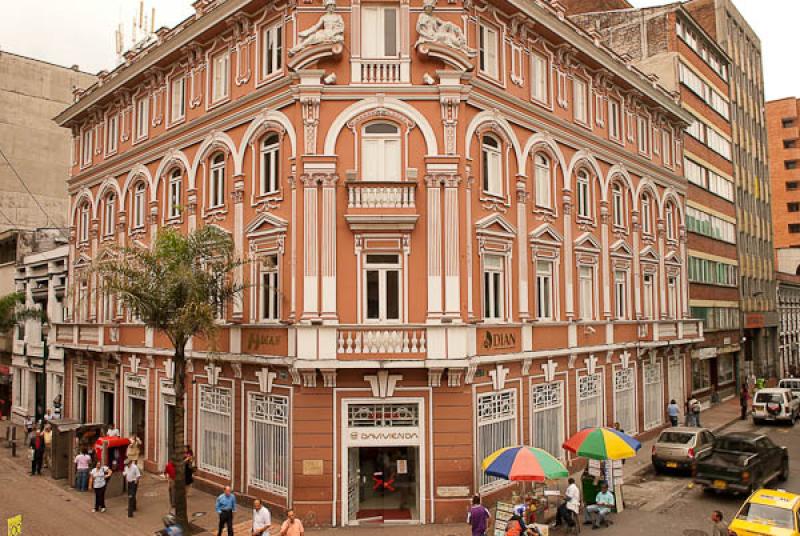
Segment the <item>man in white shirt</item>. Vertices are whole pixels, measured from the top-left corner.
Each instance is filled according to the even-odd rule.
[[[574,522],[578,523],[581,501],[580,491],[573,478],[568,478],[568,486],[565,491],[566,502],[566,508],[572,513]]]
[[[253,523],[252,532],[253,536],[269,535],[269,531],[271,526],[271,515],[269,511],[262,503],[259,499],[255,499],[253,507]]]
[[[109,437],[118,437],[120,436],[120,432],[118,428],[116,428],[114,424],[110,424],[107,433],[108,438]]]
[[[133,514],[136,510],[137,503],[136,500],[136,496],[138,489],[138,485],[142,475],[136,461],[132,459],[123,472],[127,484],[128,500],[128,517],[133,517]]]

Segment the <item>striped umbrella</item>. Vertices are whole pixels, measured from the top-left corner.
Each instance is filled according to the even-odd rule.
[[[484,459],[482,463],[482,469],[488,475],[511,481],[541,481],[559,478],[567,478],[569,474],[565,466],[546,451],[538,448],[526,446],[516,446],[499,449]]]
[[[634,457],[641,447],[641,443],[633,437],[612,428],[598,427],[591,427],[580,431],[563,443],[562,447],[566,450],[574,453],[579,456],[597,460],[619,460]]]

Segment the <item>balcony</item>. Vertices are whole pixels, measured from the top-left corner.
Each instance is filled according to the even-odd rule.
[[[70,324],[56,324],[55,328],[56,332],[56,340],[59,342],[63,342],[72,343],[74,339],[75,326]]]
[[[692,338],[690,339],[701,338],[703,335],[701,321],[696,319],[681,319],[677,320],[663,319],[665,320],[645,321],[639,321],[639,335],[640,339],[650,341],[657,341]]]
[[[390,58],[364,59],[353,58],[352,60],[352,82],[356,84],[385,85],[383,84],[406,84],[410,83],[410,59]]]
[[[427,333],[426,328],[405,327],[387,328],[376,327],[372,328],[358,326],[360,327],[342,328],[337,329],[337,353],[342,359],[352,358],[356,359],[371,358],[391,358],[424,359],[427,354]]]
[[[412,182],[359,181],[348,183],[348,208],[366,209],[377,208],[415,208],[415,199],[416,183]]]

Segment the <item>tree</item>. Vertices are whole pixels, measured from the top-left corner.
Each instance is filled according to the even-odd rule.
[[[38,308],[24,307],[25,301],[25,294],[21,292],[14,292],[0,297],[0,335],[5,335],[21,321],[32,318],[39,318],[42,322],[46,322],[46,312]]]
[[[188,529],[188,524],[183,456],[185,441],[185,347],[193,336],[202,336],[208,340],[210,347],[214,348],[214,335],[220,318],[224,316],[225,304],[240,294],[242,287],[233,275],[236,268],[242,264],[237,258],[232,240],[226,232],[215,226],[205,226],[185,236],[172,229],[161,229],[151,247],[113,247],[110,255],[96,263],[95,269],[104,283],[104,291],[116,296],[145,325],[166,335],[173,347],[175,406],[175,414],[170,457],[176,469],[175,490],[175,513],[181,526]]]

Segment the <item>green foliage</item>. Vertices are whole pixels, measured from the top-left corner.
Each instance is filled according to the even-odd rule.
[[[165,333],[175,347],[184,347],[191,336],[201,335],[211,339],[216,325],[215,312],[223,310],[225,304],[236,296],[242,289],[241,284],[234,281],[233,273],[242,263],[236,257],[233,242],[229,235],[216,226],[206,226],[188,235],[183,235],[173,229],[161,229],[151,248],[136,247],[114,248],[111,255],[98,262],[95,267],[104,282],[104,291],[117,295],[124,305],[131,309],[145,325]]]
[[[27,308],[22,306],[25,302],[25,295],[21,292],[16,292],[0,297],[0,334],[5,334],[11,330],[17,323],[29,318],[39,318],[45,322],[45,313],[38,308]]]

